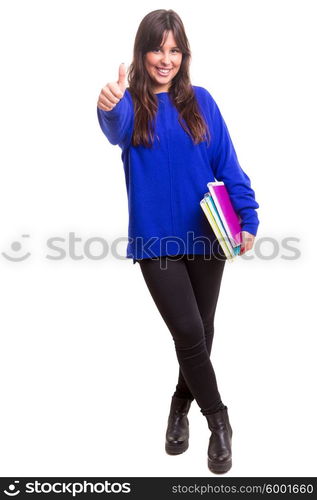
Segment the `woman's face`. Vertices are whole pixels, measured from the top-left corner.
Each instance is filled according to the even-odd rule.
[[[177,46],[172,31],[169,31],[164,45],[146,53],[145,58],[145,67],[152,80],[154,93],[164,92],[169,90],[172,80],[178,72],[180,68],[182,60],[182,54],[179,48]]]

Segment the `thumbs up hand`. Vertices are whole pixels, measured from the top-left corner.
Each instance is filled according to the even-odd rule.
[[[121,63],[119,67],[119,73],[118,82],[117,82],[120,89],[122,93],[122,97],[123,97],[126,87],[127,87],[126,82],[126,73],[125,64],[123,63]]]
[[[114,82],[107,83],[102,89],[98,98],[97,107],[105,111],[109,111],[113,109],[116,105],[123,97],[127,86],[126,83],[126,73],[125,64],[121,63],[119,67],[118,80]]]

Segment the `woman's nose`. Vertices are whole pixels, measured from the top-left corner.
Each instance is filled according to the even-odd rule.
[[[165,65],[169,65],[170,61],[170,59],[169,54],[164,54],[162,57],[161,62],[165,64]]]

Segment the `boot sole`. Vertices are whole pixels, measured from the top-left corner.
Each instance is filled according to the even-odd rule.
[[[213,463],[208,456],[208,467],[210,471],[217,474],[218,473],[220,474],[228,472],[231,469],[232,465],[232,459],[224,463],[218,464]]]
[[[166,443],[165,446],[165,450],[167,454],[172,455],[176,455],[180,454],[184,452],[188,449],[189,445],[189,444],[188,440],[187,440],[180,444],[174,444]]]

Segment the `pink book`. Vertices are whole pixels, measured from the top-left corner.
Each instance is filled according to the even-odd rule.
[[[241,226],[240,224],[241,220],[236,213],[234,209],[224,182],[220,181],[208,182],[207,186],[218,211],[220,217],[229,238],[234,248],[242,243],[241,232]]]

